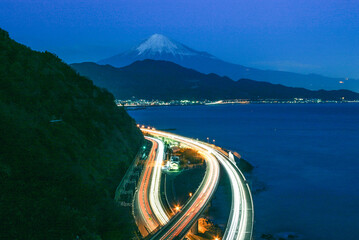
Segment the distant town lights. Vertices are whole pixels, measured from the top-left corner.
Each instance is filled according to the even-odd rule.
[[[231,99],[216,101],[203,100],[203,101],[174,100],[165,101],[157,100],[147,100],[143,99],[137,100],[121,100],[117,99],[115,101],[118,106],[123,106],[127,108],[134,108],[152,106],[180,106],[201,105],[205,105],[228,104],[247,104],[254,103],[277,104],[291,104],[314,103],[324,103],[322,102],[330,103],[334,103],[343,102],[343,100],[324,100],[312,98],[300,98],[296,98],[288,99],[287,100],[281,99],[261,99],[257,100],[243,99]],[[345,84],[346,79],[342,79],[344,80],[338,81],[339,84]],[[359,102],[359,98],[351,101],[355,102]],[[344,102],[350,102],[349,100]]]

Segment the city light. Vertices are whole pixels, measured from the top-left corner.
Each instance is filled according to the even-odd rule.
[[[284,100],[280,99],[262,99],[258,100],[242,99],[230,99],[218,101],[211,101],[207,100],[201,101],[196,101],[174,100],[167,101],[155,100],[146,100],[142,99],[136,100],[123,100],[118,99],[114,102],[119,106],[124,106],[130,108],[153,106],[179,106],[202,105],[237,104],[265,103],[263,104],[284,104],[282,103],[290,104],[313,103],[320,103],[324,102],[329,103],[334,103],[343,102],[343,100],[326,100],[311,98],[295,98],[291,99]],[[341,84],[344,84],[344,81],[337,81]],[[354,100],[354,102],[358,102],[358,100]],[[349,100],[345,102],[350,102]]]

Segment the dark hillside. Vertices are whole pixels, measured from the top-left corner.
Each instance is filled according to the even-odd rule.
[[[70,65],[81,74],[88,77],[94,81],[94,83],[111,91],[117,99],[130,99],[135,96],[138,99],[181,100],[180,99],[196,100],[251,99],[249,100],[268,99],[272,99],[291,100],[295,98],[301,98],[312,99],[319,98],[323,100],[340,100],[343,98],[347,100],[355,100],[359,99],[359,94],[348,90],[337,90],[327,91],[323,90],[313,91],[307,89],[283,86],[283,85],[244,79],[234,81],[227,77],[221,77],[215,74],[204,74],[191,69],[186,68],[171,62],[152,60],[145,60],[135,62],[127,66],[120,68],[116,68],[109,65],[99,65],[95,63],[88,62],[75,64]]]
[[[114,97],[105,90],[97,87],[89,80],[79,75],[53,54],[36,52],[10,39],[7,32],[0,29],[0,134],[1,138],[0,151],[0,239],[116,239],[128,239],[127,233],[132,232],[128,227],[129,218],[115,206],[113,199],[115,190],[123,175],[141,145],[143,138],[134,121],[123,108],[118,108],[114,103]]]

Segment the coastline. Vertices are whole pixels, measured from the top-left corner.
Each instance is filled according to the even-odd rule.
[[[162,103],[160,102],[156,103],[152,102],[147,104],[133,105],[125,105],[119,104],[116,102],[117,106],[122,107],[120,106],[124,107],[127,111],[143,110],[147,108],[158,107],[175,107],[182,106],[186,107],[191,106],[209,106],[232,105],[266,105],[289,104],[299,105],[308,104],[321,104],[319,105],[326,104],[359,104],[359,100],[353,101],[322,101],[318,102],[312,101],[299,101],[295,102],[291,101],[284,101],[280,100],[266,101],[262,100],[264,101],[250,101],[245,103],[239,102],[206,103],[181,104]]]
[[[204,106],[189,107],[184,106],[171,108],[167,107],[147,108],[141,111],[129,111],[130,115],[138,122],[162,129],[172,129],[175,133],[206,140],[208,136],[211,143],[214,138],[217,145],[222,146],[239,153],[255,167],[252,174],[252,187],[254,203],[256,210],[256,223],[254,236],[258,239],[265,237],[283,237],[282,233],[296,233],[304,239],[332,240],[344,238],[350,240],[355,240],[355,218],[349,217],[352,211],[358,211],[358,188],[352,185],[353,181],[358,181],[357,168],[354,167],[359,153],[357,146],[359,139],[359,129],[357,124],[359,119],[359,104],[331,104],[247,104]],[[348,232],[340,232],[340,228],[345,223]],[[341,164],[337,164],[340,158]]]

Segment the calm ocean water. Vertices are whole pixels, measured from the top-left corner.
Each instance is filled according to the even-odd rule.
[[[292,105],[280,104],[272,105],[253,104],[249,105],[228,105],[177,107],[155,107],[128,112],[138,123],[150,125],[160,129],[175,128],[174,132],[186,136],[203,139],[215,139],[216,144],[239,152],[242,156],[256,167],[254,173],[255,177],[266,184],[267,190],[254,195],[255,219],[255,229],[257,237],[264,233],[294,232],[302,235],[303,239],[334,240],[340,239],[353,240],[359,239],[359,104],[320,104]]]

